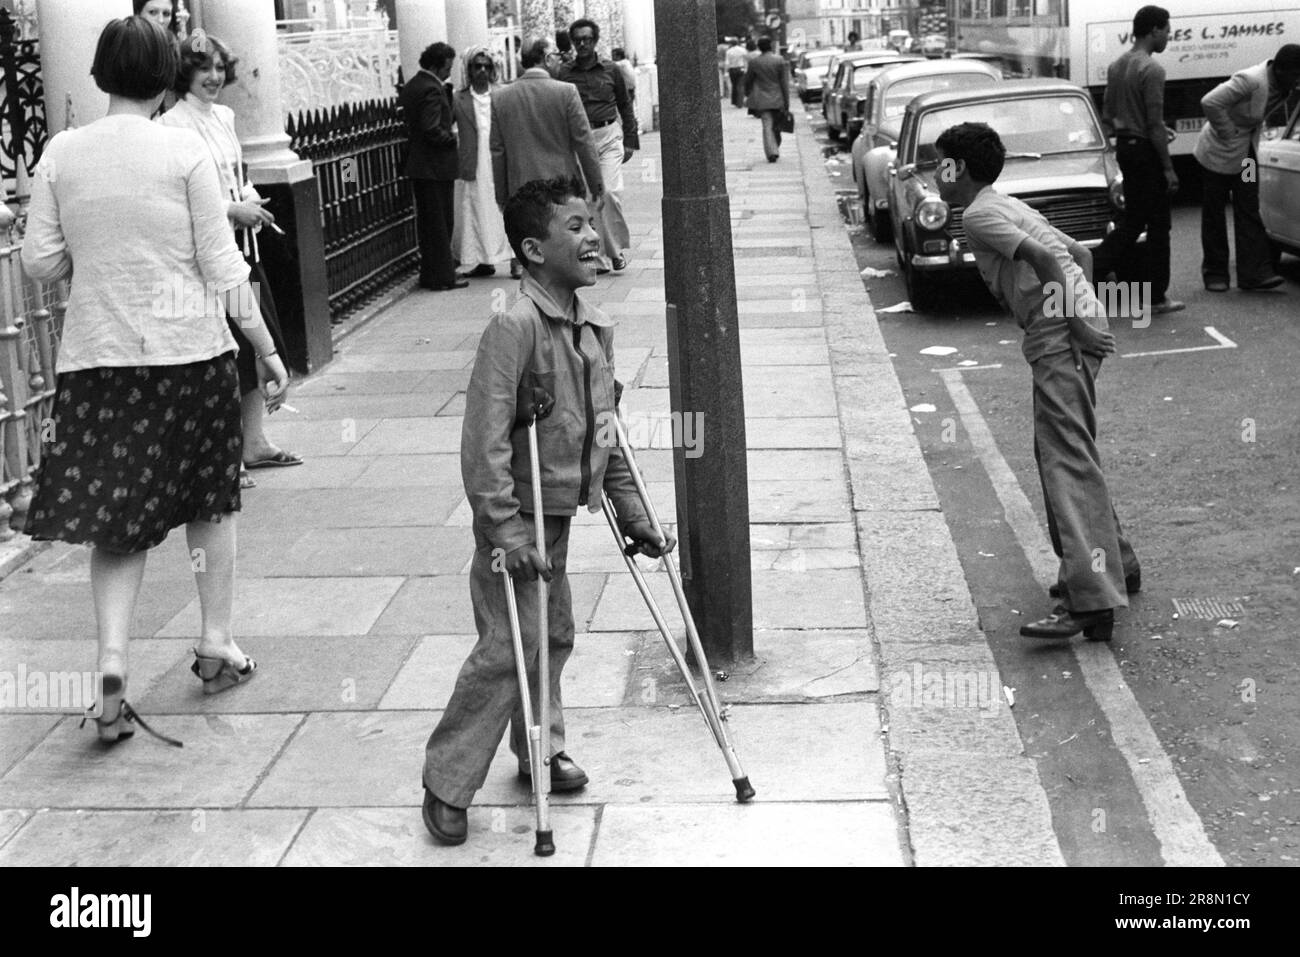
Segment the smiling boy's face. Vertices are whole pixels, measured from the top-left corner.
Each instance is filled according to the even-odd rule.
[[[593,285],[596,281],[599,262],[600,241],[586,199],[570,196],[565,204],[553,206],[548,235],[545,239],[531,238],[524,240],[524,252],[529,258],[529,268],[537,277],[570,289]]]

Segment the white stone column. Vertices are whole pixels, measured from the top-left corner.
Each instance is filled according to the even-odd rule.
[[[132,0],[38,0],[37,13],[40,34],[41,70],[48,131],[51,136],[68,127],[69,104],[72,112],[72,126],[84,126],[106,115],[109,99],[96,85],[90,74],[99,37],[108,21],[132,15]]]
[[[254,170],[287,168],[302,161],[288,148],[289,140],[284,128],[286,119],[281,92],[274,6],[261,0],[223,0],[203,6],[203,29],[226,44],[238,60],[237,81],[223,88],[220,101],[234,111],[236,131],[240,137],[245,163],[250,167],[250,178],[255,182],[268,181]]]
[[[446,0],[396,0],[396,14],[401,64],[404,79],[409,80],[419,69],[419,56],[431,43],[448,40],[448,21]]]
[[[654,62],[656,54],[656,43],[654,9],[653,0],[622,0],[623,45],[629,59],[635,59],[640,67]]]
[[[473,46],[487,46],[489,42],[487,8],[485,0],[446,0],[446,18],[448,35],[447,40],[456,51],[458,60],[463,57],[466,51]],[[457,65],[452,78],[459,87],[460,69]]]
[[[613,40],[613,35],[611,30],[612,16],[612,9],[620,0],[586,0],[585,7],[585,17],[592,20],[599,26],[600,36],[597,47],[598,54],[603,58],[609,58],[612,48],[620,44]]]
[[[549,39],[553,45],[556,32],[556,19],[554,6],[552,0],[520,0],[521,32],[524,45],[534,39],[543,38]]]

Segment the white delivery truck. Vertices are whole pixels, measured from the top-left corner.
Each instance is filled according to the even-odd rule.
[[[967,0],[958,3],[958,51],[1000,56],[1009,69],[1028,75],[1057,76],[1089,88],[1100,110],[1109,64],[1132,46],[1132,19],[1143,0],[1009,0],[1005,3]],[[1283,43],[1300,43],[1300,4],[1295,0],[1245,0],[1239,10],[1224,0],[1182,0],[1168,4],[1155,1],[1171,11],[1171,31],[1168,46],[1156,59],[1166,69],[1165,120],[1179,134],[1170,146],[1172,155],[1190,155],[1203,121],[1200,98],[1239,69],[1270,59]]]

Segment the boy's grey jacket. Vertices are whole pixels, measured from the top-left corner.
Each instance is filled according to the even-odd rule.
[[[1244,161],[1253,149],[1257,150],[1269,94],[1269,65],[1271,60],[1241,70],[1206,94],[1201,101],[1206,120],[1194,149],[1194,155],[1202,165],[1214,172],[1230,174],[1241,174]]]
[[[533,525],[519,515],[533,510],[526,410],[519,409],[519,395],[538,385],[556,400],[550,413],[537,426],[544,514],[572,516],[580,504],[598,512],[602,488],[618,510],[621,526],[646,517],[626,462],[618,449],[612,416],[616,415],[612,319],[577,298],[577,320],[568,319],[543,287],[525,272],[520,297],[508,312],[493,315],[481,339],[467,392],[461,444],[462,478],[477,529],[495,546],[508,551],[534,542]],[[581,350],[574,343],[580,336]]]

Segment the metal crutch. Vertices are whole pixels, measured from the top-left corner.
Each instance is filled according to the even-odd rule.
[[[530,728],[531,767],[537,813],[535,855],[549,856],[555,853],[547,800],[551,760],[550,747],[551,741],[549,687],[549,584],[539,572],[537,577],[538,635],[539,718],[538,725]],[[529,448],[532,483],[532,501],[536,546],[543,563],[547,563],[547,557],[536,424],[538,418],[535,413],[528,425]],[[527,711],[530,721],[533,713]],[[523,677],[526,682],[526,668]]]
[[[529,722],[527,729],[528,747],[536,816],[536,827],[537,841],[535,851],[540,857],[554,853],[554,845],[550,842],[549,812],[547,792],[541,785],[541,730],[539,725],[532,723],[533,713],[513,579],[507,569],[502,569],[517,676],[519,684],[522,708]]]
[[[626,546],[617,522],[616,511],[606,497],[603,502],[605,514],[639,590],[669,648],[670,652],[725,759],[735,787],[738,801],[744,803],[753,798],[756,793],[743,769],[729,736],[707,658],[694,622],[675,563],[670,553],[663,553],[662,558],[684,621],[690,647],[695,655],[702,674],[704,694],[697,689],[684,656],[671,634],[640,570],[632,557],[636,550]],[[613,417],[620,447],[641,500],[662,546],[667,540],[632,453],[620,419],[617,415]]]

